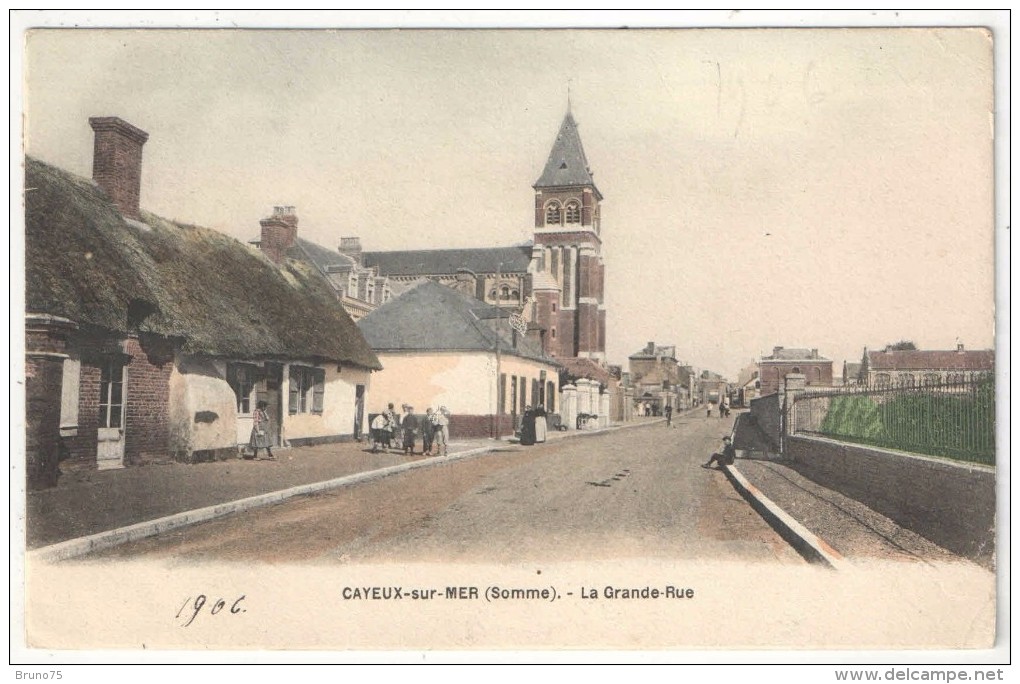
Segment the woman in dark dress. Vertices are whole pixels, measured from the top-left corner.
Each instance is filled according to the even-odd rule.
[[[531,406],[527,406],[522,418],[522,422],[520,440],[520,444],[528,446],[535,444],[536,440],[535,415],[534,411]]]
[[[413,455],[417,430],[418,428],[418,421],[413,412],[413,407],[407,405],[404,407],[405,413],[401,421],[402,435],[402,451],[407,454]]]

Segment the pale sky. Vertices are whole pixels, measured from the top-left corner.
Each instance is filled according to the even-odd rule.
[[[862,349],[910,338],[922,348],[993,347],[992,37],[981,29],[730,30],[530,31],[39,31],[29,35],[26,51],[27,152],[85,177],[91,175],[92,136],[88,116],[119,116],[151,134],[144,152],[142,206],[156,214],[216,228],[245,241],[258,233],[258,223],[277,203],[297,206],[301,236],[335,249],[341,236],[359,235],[366,250],[507,245],[529,240],[533,227],[533,189],[567,107],[567,83],[587,156],[602,194],[609,361],[622,364],[648,341],[676,345],[682,361],[735,378],[740,367],[775,346],[818,348],[840,374],[843,360],[859,361]]]

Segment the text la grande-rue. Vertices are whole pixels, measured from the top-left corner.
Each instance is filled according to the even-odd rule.
[[[661,598],[672,599],[693,599],[695,595],[695,589],[668,585],[662,589],[656,587],[624,588],[607,585],[600,589],[593,587],[581,587],[580,598],[585,599],[657,599]]]

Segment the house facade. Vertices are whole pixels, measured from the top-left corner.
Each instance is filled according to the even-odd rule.
[[[505,312],[437,282],[425,281],[357,322],[384,369],[374,375],[368,401],[369,413],[380,413],[391,403],[398,407],[409,403],[418,413],[445,405],[451,413],[451,438],[494,437],[511,436],[527,406],[543,405],[550,414],[558,413],[560,365],[534,344],[510,329]]]
[[[819,355],[818,349],[788,348],[778,346],[773,349],[772,355],[763,357],[759,360],[760,380],[760,395],[765,396],[779,392],[787,375],[792,373],[805,375],[807,386],[833,386],[833,376],[832,361]]]
[[[858,374],[860,382],[873,386],[914,386],[958,383],[970,380],[977,376],[991,374],[994,370],[995,355],[993,350],[966,350],[963,344],[958,344],[956,350],[894,350],[887,348],[881,351],[870,351],[865,348]]]
[[[142,149],[149,135],[115,116],[90,119],[96,138],[92,181],[29,158],[26,162],[26,335],[27,463],[30,487],[52,486],[63,470],[115,468],[169,458],[190,461],[236,456],[239,444],[247,443],[257,401],[268,402],[273,442],[280,446],[349,439],[364,430],[363,405],[371,374],[380,364],[319,273],[306,263],[288,258],[277,264],[233,238],[208,229],[169,221],[139,208]]]

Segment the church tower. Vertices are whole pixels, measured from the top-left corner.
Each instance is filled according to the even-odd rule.
[[[545,329],[545,350],[553,356],[589,358],[605,362],[605,345],[604,266],[601,251],[600,203],[603,198],[594,181],[572,113],[568,110],[564,118],[541,176],[535,184],[535,231],[531,270],[533,295],[535,300],[535,322]]]

